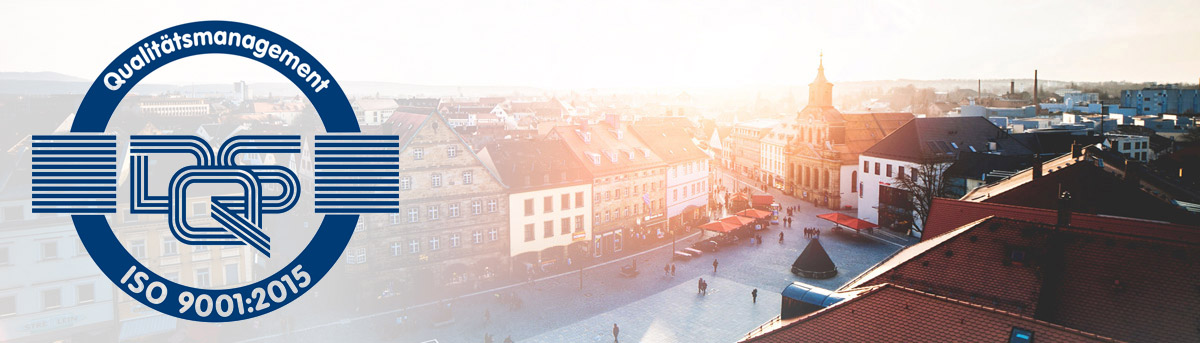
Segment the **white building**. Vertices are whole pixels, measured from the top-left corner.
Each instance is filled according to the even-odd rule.
[[[584,255],[592,236],[592,186],[591,179],[581,163],[570,154],[563,142],[551,140],[533,141],[502,141],[488,146],[479,154],[482,160],[493,165],[509,189],[509,256],[513,258],[513,271],[520,272],[536,269],[543,270],[555,266],[565,266],[569,264],[568,258]]]
[[[379,125],[387,121],[390,116],[400,106],[395,100],[386,98],[363,98],[355,101],[353,105],[354,111],[360,125],[373,126]]]
[[[1113,148],[1130,159],[1142,162],[1147,162],[1155,158],[1149,146],[1149,137],[1144,136],[1117,134],[1107,134],[1105,137],[1104,145]]]
[[[706,217],[710,191],[709,178],[710,173],[709,156],[699,148],[694,136],[688,132],[688,128],[664,122],[650,124],[639,122],[632,126],[632,131],[657,155],[667,164],[666,175],[666,202],[669,227],[674,230],[684,226],[702,224],[696,222]]]
[[[972,152],[1023,155],[1033,153],[1015,140],[1007,139],[1007,133],[983,117],[946,117],[942,118],[917,118],[907,123],[861,154],[858,165],[860,188],[857,218],[878,224],[882,227],[920,237],[923,224],[916,213],[911,192],[900,185],[901,178],[912,178],[922,170],[922,164],[928,165],[924,170],[932,170],[934,174],[940,176],[960,152]]]

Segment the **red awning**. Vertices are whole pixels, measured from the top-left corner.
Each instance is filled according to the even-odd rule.
[[[754,209],[749,209],[738,212],[737,215],[742,216],[753,218],[762,219],[767,218],[773,214],[773,212],[769,211]]]
[[[734,215],[720,219],[720,221],[736,225],[740,227],[754,222],[754,219],[746,217]]]
[[[707,230],[725,233],[731,232],[740,226],[733,224],[720,221],[714,221],[698,226],[701,228]]]
[[[860,230],[878,227],[877,224],[872,223],[840,213],[829,213],[816,216],[822,219],[828,220],[835,223],[835,224],[856,230]]]

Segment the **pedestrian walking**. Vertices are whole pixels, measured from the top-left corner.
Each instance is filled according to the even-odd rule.
[[[752,297],[752,303],[756,303],[757,293],[758,293],[756,288],[754,289],[753,289],[751,293]]]
[[[713,266],[713,273],[715,274],[717,272],[718,262],[715,258],[712,264]]]
[[[670,264],[666,264],[665,266],[664,264],[664,276],[668,276],[669,274],[670,268]]]
[[[700,278],[698,282],[698,291],[697,293],[699,294],[703,292],[704,281],[703,278]]]
[[[785,233],[781,232],[779,234],[779,243],[781,243],[781,245],[784,241],[784,234]]]
[[[612,331],[614,339],[614,342],[619,342],[619,330],[620,332],[618,325],[615,323],[614,322]]]
[[[676,274],[676,267],[675,263],[671,263],[670,266],[670,274],[673,278]]]

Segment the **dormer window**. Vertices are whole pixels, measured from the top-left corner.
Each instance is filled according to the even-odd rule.
[[[588,152],[587,154],[592,161],[594,165],[600,165],[601,163],[601,157],[600,155],[596,153]]]

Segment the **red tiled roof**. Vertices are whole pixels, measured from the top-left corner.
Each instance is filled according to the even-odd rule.
[[[910,113],[848,113],[841,116],[845,121],[845,144],[838,147],[844,164],[856,165],[860,154],[864,152],[915,117]]]
[[[1200,296],[1196,281],[1200,271],[1200,244],[1196,243],[1197,233],[1178,230],[1162,237],[1133,234],[1128,232],[1153,233],[1151,228],[1105,230],[1103,225],[1090,228],[1058,227],[1037,222],[995,217],[987,217],[906,248],[849,283],[843,289],[889,283],[1027,316],[1121,340],[1154,342],[1175,341],[1200,341],[1200,323],[1195,320],[1200,313]],[[1105,226],[1147,226],[1145,221],[1107,216]],[[948,215],[944,206],[939,216]],[[1165,238],[1186,235],[1185,239]]]
[[[774,330],[743,340],[745,342],[1007,342],[1015,327],[1033,332],[1034,342],[1113,342],[1113,339],[1016,314],[891,284],[885,283],[878,286],[868,288],[855,296],[829,307],[793,320]]]
[[[935,198],[930,208],[930,212],[921,239],[928,240],[972,222],[992,216],[1050,224],[1057,223],[1057,211],[1053,210],[992,203],[984,203],[941,198]],[[1157,221],[1081,213],[1071,214],[1070,226],[1137,236],[1142,236],[1200,244],[1200,227],[1175,224]]]
[[[651,150],[631,132],[623,132],[619,140],[613,128],[606,123],[596,123],[585,127],[580,125],[560,126],[554,128],[551,134],[562,139],[593,177],[600,177],[644,170],[657,167],[665,166],[661,158]],[[600,154],[599,164],[595,164],[590,154]],[[580,135],[585,132],[590,134],[590,141],[586,143]],[[615,154],[617,158],[616,162],[611,161],[610,154]],[[628,130],[627,125],[620,123],[622,130]],[[630,159],[629,152],[633,152],[634,159]]]

